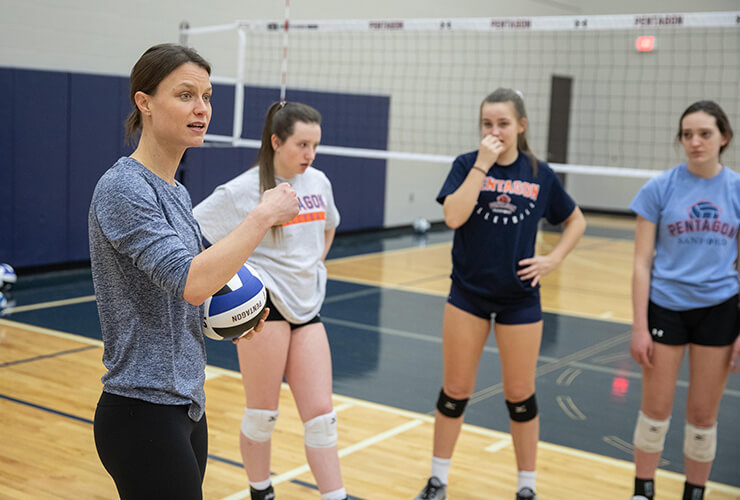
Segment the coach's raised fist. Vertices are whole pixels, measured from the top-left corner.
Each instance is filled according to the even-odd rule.
[[[274,217],[274,225],[282,224],[291,220],[298,214],[299,210],[298,198],[295,192],[288,183],[282,183],[274,188],[264,191],[261,202],[269,211]]]

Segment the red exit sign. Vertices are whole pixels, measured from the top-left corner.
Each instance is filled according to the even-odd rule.
[[[652,52],[655,48],[655,36],[638,36],[635,42],[635,46],[638,52]]]

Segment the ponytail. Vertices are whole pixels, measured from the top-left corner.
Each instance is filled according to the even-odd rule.
[[[266,115],[264,128],[262,133],[261,144],[256,163],[259,169],[260,194],[276,186],[274,160],[275,152],[272,143],[273,134],[282,142],[286,141],[294,132],[294,126],[296,122],[321,124],[321,114],[314,108],[303,103],[281,101],[273,103],[269,108]],[[273,237],[279,240],[282,236],[282,226],[275,226],[271,229]]]

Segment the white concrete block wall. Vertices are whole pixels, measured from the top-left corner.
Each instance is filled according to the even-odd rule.
[[[187,19],[193,27],[229,23],[236,19],[282,19],[285,3],[279,0],[121,0],[0,0],[0,66],[125,75],[142,52],[151,45],[166,41],[177,42],[179,22]],[[332,19],[373,18],[377,19],[510,16],[584,15],[738,10],[738,0],[708,0],[698,3],[693,0],[626,0],[619,2],[580,0],[544,1],[465,0],[458,2],[443,0],[376,0],[369,2],[338,0],[292,0],[291,19]],[[389,161],[387,174],[385,226],[409,225],[417,216],[440,221],[442,211],[433,199],[450,166],[417,164],[408,161]],[[640,107],[640,100],[617,99],[605,102],[584,97],[574,107],[571,125],[570,163],[614,164],[634,157],[612,148],[597,149],[608,140],[593,133],[593,121],[605,119],[592,114],[594,107],[612,109],[624,107],[624,113],[609,120],[612,127],[622,127],[626,135],[637,133],[629,127]],[[598,194],[599,181],[587,175],[569,179],[569,188],[583,206],[618,210],[625,207],[635,190],[635,181],[612,183],[609,192]],[[716,61],[716,74],[704,75],[688,82],[662,81],[668,95],[673,87],[685,85],[699,98],[706,97],[707,88],[720,95],[737,94],[738,78],[722,75],[722,61]],[[666,122],[663,130],[672,137],[681,105],[666,98],[658,104],[659,113],[654,119]],[[546,116],[531,116],[534,148],[544,158]],[[549,89],[536,81],[528,95],[540,109],[549,102]],[[609,83],[610,74],[589,74],[573,67],[576,85],[585,85],[591,77],[601,84]],[[233,67],[227,59],[214,65],[214,74],[233,73]],[[636,156],[655,156],[660,153],[642,145]],[[475,146],[474,123],[470,146],[445,153],[453,156]],[[674,162],[667,152],[665,165],[642,165],[647,168],[665,168]],[[224,37],[223,44],[233,51],[232,39]],[[738,161],[737,154],[730,152],[725,160]],[[563,43],[557,36],[543,43]],[[599,57],[594,53],[586,53],[584,59]],[[740,131],[740,123],[733,124]]]

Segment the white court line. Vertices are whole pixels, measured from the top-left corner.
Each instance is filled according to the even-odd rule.
[[[451,246],[451,241],[444,242],[429,244],[422,247],[411,247],[380,251],[381,252],[372,252],[364,254],[355,255],[330,259],[327,259],[326,263],[342,263],[360,260],[371,257],[377,257],[383,255],[393,255],[408,252],[417,251],[423,249],[428,249],[441,246]]]
[[[565,386],[570,386],[575,379],[583,371],[580,369],[576,369],[571,375],[565,382]]]
[[[632,471],[634,470],[634,462],[605,456],[543,441],[538,441],[538,448],[564,454],[591,461]],[[353,404],[357,406],[381,411],[391,414],[430,423],[434,423],[434,417],[346,396],[333,394],[333,400]],[[0,326],[4,325],[88,344],[102,346],[101,341],[78,335],[61,332],[8,320],[0,319]],[[499,440],[504,439],[511,439],[509,433],[485,428],[463,423],[462,429],[467,432]],[[707,484],[707,491],[714,490],[729,494],[740,495],[740,488],[710,481]],[[682,474],[659,469],[655,473],[661,477],[683,483],[685,476]],[[211,367],[219,372],[219,376],[226,376],[241,379],[240,373],[232,370],[228,370],[216,367]],[[287,383],[282,385],[287,388]]]
[[[0,319],[0,326],[6,326],[28,331],[34,333],[38,333],[50,336],[67,339],[68,340],[103,347],[103,342],[99,340],[86,337],[80,335],[67,333],[18,322],[4,319]]]
[[[345,404],[338,405],[333,408],[336,413],[339,413],[345,410],[353,408],[355,405],[351,403],[343,403]]]
[[[568,376],[574,372],[580,372],[572,367],[568,367],[557,377],[556,382],[557,385],[568,385],[565,380]]]
[[[502,439],[501,441],[494,443],[484,449],[486,451],[494,453],[499,451],[511,445],[513,440],[509,439]]]
[[[390,284],[375,280],[370,280],[333,276],[330,272],[328,278],[333,280],[387,289],[391,289],[411,293],[416,293],[438,297],[445,297],[449,294],[446,292],[437,292],[417,287],[413,285],[395,284]],[[95,301],[95,295],[89,295],[75,298],[18,306],[4,310],[9,314],[64,306]],[[600,314],[592,314],[575,311],[570,311],[562,309],[554,309],[544,307],[542,311],[552,314],[560,314],[579,318],[606,321],[612,323],[631,324],[631,320],[625,320],[617,318],[606,318]],[[353,259],[356,257],[347,257],[333,260],[340,261]],[[406,249],[383,252],[384,254],[402,251]],[[411,283],[417,283],[417,280]]]
[[[421,419],[408,422],[384,432],[375,435],[363,441],[339,450],[338,455],[341,458],[355,452],[371,446],[416,427],[425,422]],[[276,485],[289,480],[310,471],[309,465],[305,464],[294,469],[278,475],[271,479],[272,484]],[[250,489],[248,488],[221,499],[222,500],[238,500],[249,497]]]
[[[441,292],[405,285],[388,283],[381,281],[347,277],[334,275],[329,271],[328,279],[338,281],[382,288],[437,297],[447,297],[448,291]],[[588,313],[558,308],[543,307],[541,311],[551,314],[556,314],[578,318],[594,320],[620,324],[631,325],[632,321],[628,319],[616,318],[612,317],[608,318],[604,318],[602,314]]]
[[[559,395],[555,397],[557,403],[561,409],[570,419],[575,420],[585,420],[586,416],[578,409],[570,396],[565,396]]]
[[[25,312],[33,310],[52,308],[75,304],[95,301],[95,295],[84,296],[75,298],[52,301],[13,307],[5,310],[8,314],[15,313]]]
[[[222,368],[210,365],[207,365],[205,369],[205,380],[212,380],[223,376],[227,376],[230,371]],[[241,378],[240,372],[235,372],[239,374],[239,378]]]

